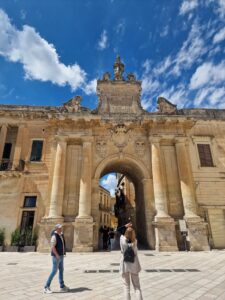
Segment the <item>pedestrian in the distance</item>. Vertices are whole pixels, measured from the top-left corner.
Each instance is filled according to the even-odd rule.
[[[122,276],[123,283],[124,287],[125,296],[124,300],[131,300],[130,291],[130,281],[131,279],[135,292],[136,296],[138,300],[143,300],[140,285],[139,277],[139,273],[141,270],[140,262],[139,262],[137,250],[137,244],[136,235],[134,229],[127,224],[126,227],[127,228],[124,234],[125,235],[121,235],[120,240],[120,246],[122,254],[121,260],[120,263],[120,273]],[[134,260],[135,261],[131,262],[124,261],[125,257],[124,255],[128,247],[132,247],[134,255]]]
[[[64,236],[62,230],[62,225],[58,223],[55,227],[55,229],[52,233],[51,240],[51,246],[52,266],[52,271],[45,285],[44,289],[44,293],[51,294],[52,292],[50,288],[51,283],[58,270],[59,270],[59,276],[60,292],[68,292],[69,288],[64,284],[63,274],[64,270],[64,257],[66,253],[66,246]]]

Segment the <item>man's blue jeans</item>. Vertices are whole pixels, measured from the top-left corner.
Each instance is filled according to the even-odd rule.
[[[51,274],[50,274],[48,279],[45,285],[45,289],[46,287],[50,287],[52,280],[56,274],[59,268],[59,280],[60,288],[63,288],[64,286],[63,276],[64,266],[64,256],[60,256],[60,258],[58,259],[54,256],[52,256],[52,264],[53,262],[52,270]]]

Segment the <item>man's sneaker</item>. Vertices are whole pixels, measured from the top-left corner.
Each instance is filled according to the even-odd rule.
[[[60,288],[60,292],[69,292],[70,291],[69,287],[68,287],[64,285],[64,287],[62,288]]]
[[[50,288],[51,287],[45,287],[44,289],[44,293],[48,294],[52,294],[53,293]]]

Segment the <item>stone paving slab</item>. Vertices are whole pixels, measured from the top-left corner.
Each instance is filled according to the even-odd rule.
[[[120,274],[118,273],[120,257],[121,255],[119,251],[78,254],[80,253],[68,253],[65,259],[65,282],[72,290],[68,293],[59,293],[58,279],[56,274],[51,287],[54,293],[50,295],[43,294],[43,287],[51,269],[51,258],[49,254],[31,253],[10,253],[4,252],[0,253],[0,300],[28,300],[54,299],[105,300],[123,300],[123,289]],[[182,299],[191,300],[198,299],[203,300],[214,299],[225,300],[225,251],[161,253],[143,250],[138,252],[142,268],[140,275],[141,284],[144,300],[177,300]],[[135,295],[132,289],[131,297],[135,300]]]

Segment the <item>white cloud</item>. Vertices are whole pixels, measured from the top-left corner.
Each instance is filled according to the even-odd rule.
[[[101,184],[105,189],[109,190],[112,197],[116,196],[115,195],[115,190],[117,186],[118,181],[115,174],[109,174],[107,177],[101,180]]]
[[[159,82],[157,80],[153,80],[150,76],[151,75],[147,76],[147,75],[142,78],[142,91],[143,95],[147,94],[147,93],[156,91],[159,86]]]
[[[25,72],[25,78],[27,79],[34,80],[49,81],[60,86],[70,85],[72,91],[86,86],[87,90],[90,91],[89,86],[86,82],[86,73],[78,64],[68,65],[67,66],[60,62],[57,52],[53,44],[51,44],[41,37],[39,33],[32,27],[25,25],[22,30],[18,30],[11,22],[6,13],[0,9],[0,55],[12,62],[17,62],[21,63]]]
[[[175,65],[174,66],[172,72],[172,74],[176,75],[180,75],[181,71],[181,69],[187,69],[191,67],[195,63],[196,63],[199,58],[208,50],[202,37],[201,29],[196,22],[195,24],[194,22],[188,36],[181,48],[177,54],[175,59],[174,60]]]
[[[178,105],[178,109],[180,107],[184,107],[188,100],[187,95],[187,90],[185,85],[181,84],[177,85],[179,86],[172,86],[168,89],[164,90],[159,94],[164,97],[170,101],[174,104]]]
[[[166,25],[160,34],[161,37],[164,37],[168,35],[169,31],[169,27],[170,26]]]
[[[221,17],[224,17],[225,15],[225,0],[218,0],[218,4],[219,6],[218,11]]]
[[[106,48],[107,48],[108,44],[108,39],[106,30],[102,30],[104,31],[102,32],[100,38],[98,42],[98,49],[103,50]]]
[[[150,59],[146,59],[142,65],[142,66],[144,69],[144,73],[149,73],[151,69],[152,65],[152,63]]]
[[[96,93],[97,81],[97,79],[93,79],[93,80],[86,84],[83,89],[84,91],[87,95],[94,94]]]
[[[208,84],[212,85],[213,84],[223,84],[225,79],[225,61],[223,61],[217,65],[212,64],[214,63],[208,62],[204,63],[200,66],[197,69],[193,75],[190,81],[190,88],[192,89],[196,89]]]
[[[216,88],[213,93],[209,96],[209,103],[212,105],[214,105],[218,103],[219,102],[224,102],[225,98],[225,88],[223,87],[221,88]]]
[[[124,35],[125,31],[125,20],[122,20],[117,24],[116,29],[116,33],[122,36]]]
[[[182,15],[184,15],[189,12],[196,8],[198,5],[198,0],[184,0],[182,4],[181,5],[179,14]]]
[[[197,108],[198,107],[204,102],[205,102],[206,99],[207,101],[208,96],[213,90],[213,88],[211,87],[205,87],[201,89],[197,92],[197,93],[195,97],[194,104]]]
[[[213,39],[213,43],[217,43],[223,41],[225,38],[225,28],[223,28],[216,34],[215,35]]]
[[[20,16],[23,21],[24,19],[25,21],[26,17],[27,14],[25,10],[21,9],[20,12]]]
[[[167,57],[159,64],[153,69],[153,73],[157,76],[162,74],[165,73],[168,68],[172,65],[172,61],[170,56]]]

